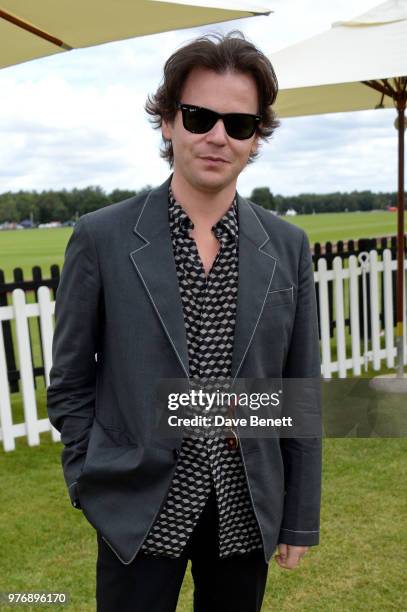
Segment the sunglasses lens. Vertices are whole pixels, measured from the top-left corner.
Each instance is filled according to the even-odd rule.
[[[182,112],[183,124],[185,129],[193,133],[201,134],[209,132],[214,126],[220,117],[222,117],[227,134],[234,139],[244,140],[252,137],[256,129],[257,121],[256,116],[248,114],[238,113],[234,113],[226,114],[222,116],[215,112],[205,108],[190,105],[180,105]]]
[[[241,140],[250,138],[254,134],[256,127],[256,121],[255,117],[249,115],[241,114],[232,114],[224,117],[225,128],[229,136],[233,138]]]
[[[208,132],[215,124],[217,120],[217,116],[209,110],[198,108],[184,108],[182,111],[184,128],[193,133],[198,133],[200,134]]]

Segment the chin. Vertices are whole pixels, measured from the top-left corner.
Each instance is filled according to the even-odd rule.
[[[235,181],[235,176],[227,176],[218,174],[214,172],[204,172],[206,173],[201,173],[195,177],[195,181],[196,185],[200,187],[209,191],[218,191],[226,187]]]

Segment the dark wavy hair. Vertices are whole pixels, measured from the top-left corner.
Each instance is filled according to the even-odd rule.
[[[250,75],[256,82],[259,104],[258,112],[263,118],[256,131],[259,137],[265,141],[270,138],[275,129],[280,125],[271,107],[275,100],[278,92],[278,83],[272,64],[266,56],[250,42],[246,40],[242,32],[235,30],[225,35],[215,33],[202,36],[188,43],[173,53],[165,63],[163,80],[155,94],[147,97],[145,109],[150,116],[150,121],[156,129],[161,128],[163,120],[172,123],[177,113],[176,103],[180,100],[184,84],[190,72],[195,68],[206,68],[220,74],[230,71]],[[174,156],[172,142],[163,138],[163,144],[160,155],[173,166]],[[248,163],[252,162],[259,153],[253,152],[248,159]]]

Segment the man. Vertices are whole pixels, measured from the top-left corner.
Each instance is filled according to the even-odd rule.
[[[98,611],[174,612],[189,558],[192,563],[195,612],[239,611],[258,612],[262,607],[269,561],[278,545],[276,560],[282,568],[293,569],[310,546],[318,544],[321,461],[321,438],[240,438],[236,432],[227,437],[198,434],[175,438],[161,436],[153,426],[157,387],[162,379],[208,380],[213,379],[319,378],[320,364],[315,294],[309,244],[305,233],[236,194],[236,179],[257,154],[260,140],[269,138],[278,124],[271,107],[277,94],[277,81],[269,60],[241,35],[202,37],[178,50],[166,61],[163,84],[145,106],[163,137],[163,156],[174,170],[165,184],[145,194],[81,216],[68,243],[56,304],[56,322],[48,399],[49,420],[61,433],[63,470],[72,502],[97,530],[98,549],[96,598]]]

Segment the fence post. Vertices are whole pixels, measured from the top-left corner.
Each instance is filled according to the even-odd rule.
[[[328,282],[328,300],[330,332],[330,337],[333,338],[334,334],[334,327],[335,323],[333,309],[333,284]],[[333,249],[332,242],[329,241],[325,243],[325,260],[327,265],[327,269],[331,270],[334,256],[333,255]]]
[[[379,276],[377,252],[374,250],[370,250],[369,254],[370,286],[370,299],[371,321],[372,360],[374,369],[379,371],[381,362],[380,355],[380,334],[379,311]]]
[[[390,249],[385,249],[383,252],[383,285],[384,305],[384,321],[385,337],[386,359],[386,364],[388,368],[393,368],[395,361],[394,331],[393,318],[393,298],[392,275],[392,258]]]
[[[349,239],[347,243],[347,247],[348,257],[349,257],[356,254],[355,249],[355,243],[353,239]]]
[[[7,365],[4,341],[1,319],[0,320],[0,422],[4,451],[10,451],[15,449],[15,442],[13,432],[12,414],[10,398],[10,390],[8,380]]]
[[[60,275],[60,270],[58,264],[54,264],[50,266],[51,280],[53,281],[52,286],[52,290],[53,300],[57,299],[56,298],[56,295],[57,287],[59,283]]]
[[[7,368],[7,372],[17,372],[17,366],[14,352],[14,348],[12,334],[11,323],[8,319],[0,323],[3,327],[3,334]],[[8,305],[7,292],[5,285],[5,278],[4,271],[0,269],[0,307]],[[18,392],[19,390],[18,380],[9,380],[10,392]]]
[[[42,281],[42,271],[40,266],[33,266],[32,269],[32,277],[34,284],[35,301],[38,303],[39,302],[38,295],[38,291]],[[45,374],[44,357],[43,348],[43,344],[41,328],[41,319],[39,318],[37,322],[38,326],[38,331],[40,343],[41,359],[40,363],[44,364],[43,365],[44,375],[44,382],[45,386],[47,386]],[[36,376],[34,376],[34,382],[36,388],[37,384]],[[32,352],[32,359],[35,367],[35,360]]]
[[[370,307],[370,282],[369,273],[366,276],[366,284],[367,296],[366,300],[367,324],[367,341],[371,339]],[[358,240],[358,256],[362,253],[368,253],[370,249],[370,239],[363,238]],[[363,302],[362,298],[359,303],[360,328],[362,332],[364,328],[364,321]],[[359,278],[359,295],[363,296],[362,281],[362,274]]]
[[[353,375],[360,376],[361,372],[361,358],[359,314],[359,298],[358,275],[358,264],[356,255],[352,254],[349,258],[349,293],[350,325],[352,348]]]
[[[339,255],[333,259],[333,278],[335,298],[336,335],[338,368],[338,373],[340,378],[346,378],[346,351],[345,336],[344,313],[343,275],[342,259]]]
[[[321,258],[318,262],[319,303],[321,319],[320,317],[321,339],[322,363],[322,374],[324,378],[331,378],[331,357],[330,334],[329,306],[328,291],[327,266],[325,258]]]
[[[43,286],[38,289],[39,318],[39,322],[41,330],[41,336],[44,371],[45,386],[48,387],[50,383],[50,378],[49,376],[52,365],[52,348],[53,326],[52,316],[55,308],[55,302],[51,302],[50,288]],[[60,441],[60,432],[53,427],[51,423],[50,424],[51,434],[53,441]]]
[[[39,444],[40,440],[37,423],[38,421],[32,361],[28,320],[26,309],[25,294],[22,289],[15,289],[12,293],[12,297],[16,327],[16,334],[20,366],[20,372],[27,439],[30,446]]]

